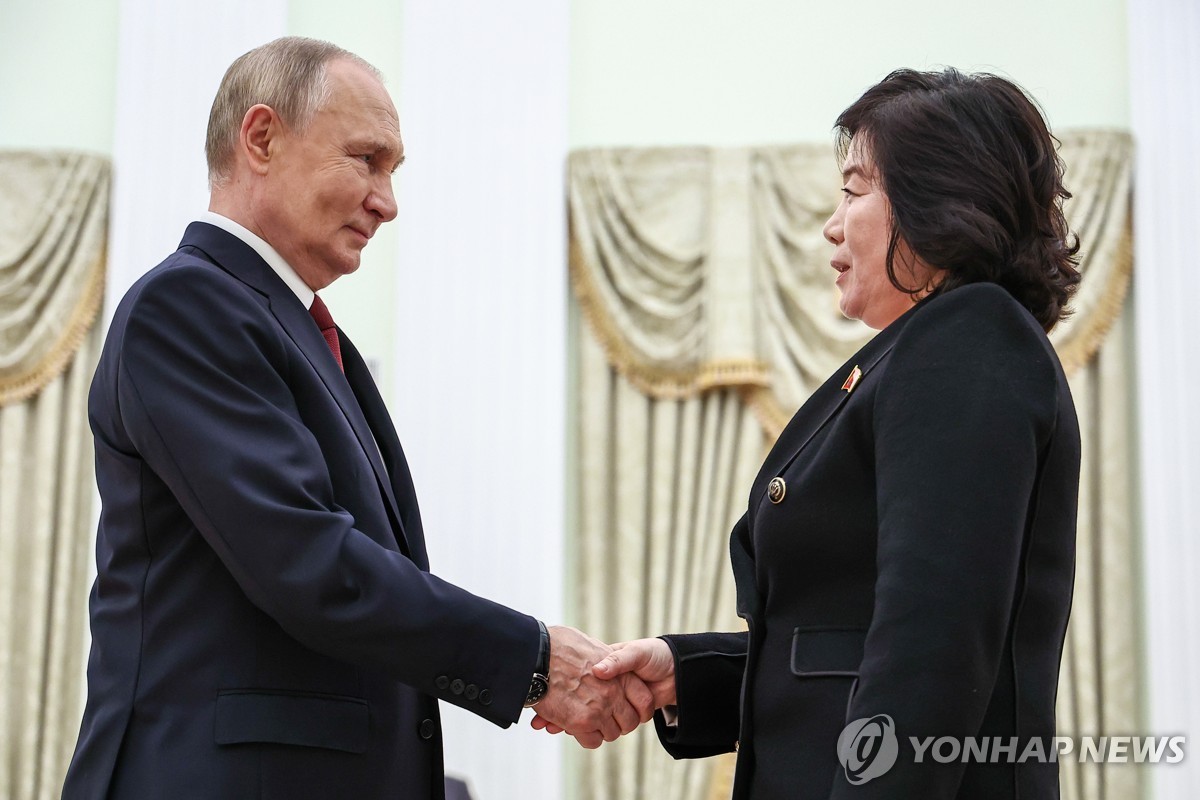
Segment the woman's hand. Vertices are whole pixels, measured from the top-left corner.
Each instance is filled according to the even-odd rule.
[[[632,673],[642,680],[654,695],[654,709],[677,704],[674,670],[674,656],[665,640],[657,638],[647,638],[613,645],[613,652],[594,665],[592,674],[601,679],[612,679],[627,673]]]

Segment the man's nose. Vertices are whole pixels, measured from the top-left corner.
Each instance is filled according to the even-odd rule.
[[[398,210],[390,175],[382,176],[380,183],[376,185],[368,196],[366,204],[368,210],[378,216],[382,222],[388,222],[396,218]]]

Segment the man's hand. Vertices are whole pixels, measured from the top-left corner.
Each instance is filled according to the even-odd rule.
[[[631,731],[652,717],[654,710],[654,695],[636,675],[621,675],[612,680],[603,680],[592,673],[593,666],[611,652],[611,648],[573,628],[554,625],[548,629],[551,641],[550,654],[549,689],[545,697],[536,706],[537,715],[532,722],[533,727],[555,733],[565,730],[583,746],[592,750]]]
[[[611,685],[619,685],[629,698],[629,702],[638,712],[639,723],[649,721],[655,709],[675,704],[674,657],[665,641],[658,639],[644,639],[613,645],[610,652],[595,664],[591,671],[593,680],[598,678]],[[538,715],[530,722],[534,728],[556,733],[566,730],[583,746],[593,750],[603,742],[613,740],[600,733],[575,731],[564,725],[557,724],[550,715],[543,711],[544,701],[537,706]],[[648,704],[641,699],[644,691],[650,696]],[[638,725],[626,729],[623,725],[620,733],[627,733]],[[602,648],[606,646],[589,639]]]

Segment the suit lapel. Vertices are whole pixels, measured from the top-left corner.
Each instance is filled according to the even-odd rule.
[[[396,518],[398,544],[420,568],[427,571],[429,566],[415,489],[404,453],[394,426],[382,398],[362,356],[350,340],[339,330],[346,378],[378,446],[389,480],[385,493],[389,495],[394,509],[400,512]]]
[[[213,262],[267,297],[270,310],[280,325],[309,361],[345,416],[375,473],[380,490],[396,525],[396,538],[402,550],[412,558],[412,553],[407,546],[395,497],[381,458],[380,449],[346,377],[339,368],[328,346],[309,313],[291,290],[255,251],[235,236],[208,224],[196,222],[188,226],[180,247],[194,247],[204,252]],[[354,350],[358,363],[362,361]]]
[[[272,298],[271,307],[280,323],[297,344],[316,371],[349,423],[376,476],[378,486],[396,527],[395,534],[401,550],[411,557],[406,541],[397,504],[386,469],[381,459],[381,445],[375,438],[345,374],[339,368],[326,342],[308,312],[289,289],[288,295],[279,299]],[[348,341],[339,329],[345,363],[345,345]]]
[[[766,458],[752,488],[749,508],[755,508],[765,492],[769,481],[786,470],[820,430],[834,418],[857,388],[867,379],[869,374],[883,359],[893,346],[909,315],[906,314],[878,334],[852,357],[821,386],[797,412],[789,422]],[[862,372],[848,392],[844,386],[856,366]]]

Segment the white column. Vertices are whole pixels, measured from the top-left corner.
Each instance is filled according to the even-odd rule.
[[[468,0],[407,0],[404,7],[403,67],[398,102],[407,161],[398,173],[400,258],[397,277],[394,418],[413,470],[434,571],[466,588],[554,623],[563,619],[563,568],[565,361],[564,165],[567,146],[567,4],[557,0],[510,0],[501,4]],[[528,711],[516,730],[505,731],[444,703],[446,772],[466,776],[479,800],[562,797],[561,739],[530,731]]]
[[[1155,800],[1192,800],[1200,791],[1200,571],[1200,374],[1197,370],[1195,329],[1200,297],[1200,157],[1200,7],[1194,0],[1129,0],[1132,120],[1137,144],[1135,199],[1135,288],[1142,487],[1145,638],[1149,711],[1146,733],[1187,735],[1187,756],[1183,764],[1148,768]]]
[[[235,57],[286,32],[287,0],[214,0],[164,3],[159,0],[121,0],[119,15],[113,200],[106,314],[111,315],[112,308],[132,282],[175,250],[187,224],[208,206],[204,142],[209,110],[221,78]]]

